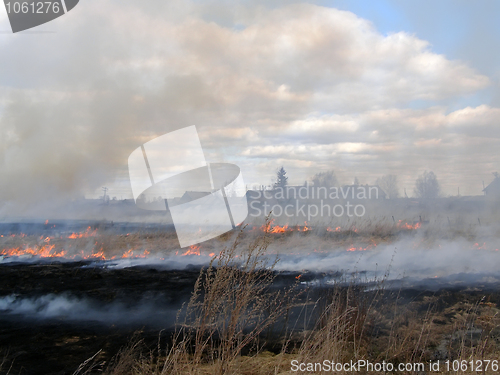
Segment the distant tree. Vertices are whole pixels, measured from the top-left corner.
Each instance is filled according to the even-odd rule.
[[[500,177],[500,174],[497,172],[493,172],[492,174],[494,175],[495,179]]]
[[[425,171],[424,173],[417,178],[415,185],[414,192],[417,197],[424,199],[433,199],[438,197],[440,193],[440,187],[435,174],[431,171],[429,172]]]
[[[314,187],[328,187],[326,188],[334,187],[338,185],[338,181],[335,174],[333,170],[328,171],[315,174],[311,179],[312,183],[313,183]]]
[[[274,184],[274,188],[284,188],[288,183],[288,177],[286,176],[287,172],[285,170],[283,166],[277,171],[276,181]]]
[[[388,198],[391,199],[395,199],[399,197],[399,190],[398,186],[397,177],[396,175],[384,175],[376,180],[376,184],[386,193]]]
[[[354,180],[353,185],[359,185],[359,181],[357,177],[355,177]]]

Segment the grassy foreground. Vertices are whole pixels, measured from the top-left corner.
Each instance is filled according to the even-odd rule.
[[[190,300],[179,312],[176,330],[166,345],[159,340],[156,348],[147,347],[138,335],[102,369],[98,354],[82,363],[74,374],[106,373],[111,375],[126,374],[268,374],[353,372],[351,368],[338,369],[321,366],[325,361],[344,364],[363,360],[375,367],[353,368],[360,373],[385,372],[402,373],[448,373],[461,374],[478,373],[495,374],[500,372],[494,361],[500,360],[500,294],[477,291],[455,292],[451,290],[435,293],[387,289],[385,276],[367,288],[353,283],[342,283],[320,292],[301,287],[299,277],[296,284],[278,288],[273,286],[278,275],[274,268],[279,259],[270,257],[266,251],[269,244],[268,231],[243,248],[239,236],[234,243],[215,257],[208,268],[201,271]],[[393,365],[380,371],[375,365],[384,363]],[[439,367],[430,368],[430,364],[439,362]]]

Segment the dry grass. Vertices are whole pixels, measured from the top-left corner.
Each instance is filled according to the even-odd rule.
[[[431,360],[475,360],[500,358],[500,317],[496,305],[486,300],[476,301],[459,301],[444,309],[440,308],[439,296],[427,296],[409,301],[402,298],[399,291],[385,291],[385,276],[377,282],[377,287],[368,293],[355,284],[334,286],[328,294],[312,299],[305,295],[299,301],[297,285],[279,290],[271,288],[276,276],[274,268],[279,259],[270,257],[266,251],[269,244],[269,233],[265,232],[250,239],[240,232],[233,244],[215,256],[208,268],[201,271],[190,300],[179,313],[177,329],[168,347],[160,345],[153,350],[145,348],[140,340],[136,339],[116,356],[105,372],[109,375],[130,374],[144,375],[177,374],[272,374],[301,373],[290,371],[292,360],[307,363],[316,363],[328,360],[341,363],[363,359],[371,362],[410,363],[427,363]],[[266,331],[279,327],[273,331],[274,339],[278,336],[282,343],[280,353],[267,352]],[[292,321],[289,314],[292,309],[301,311]],[[91,368],[91,363],[85,363],[80,372]]]
[[[343,248],[356,243],[362,246],[393,242],[396,238],[416,236],[430,246],[434,242],[449,239],[464,239],[471,242],[483,240],[500,228],[487,227],[489,222],[484,218],[482,228],[475,218],[466,220],[462,217],[454,218],[450,221],[445,217],[436,217],[424,224],[417,230],[406,227],[403,224],[415,225],[415,220],[397,220],[388,216],[373,218],[368,217],[358,220],[346,220],[342,222],[320,223],[310,226],[308,232],[293,231],[294,226],[290,226],[288,232],[268,234],[275,245],[292,246],[296,244],[304,245],[306,249],[312,235],[318,247],[331,248]],[[7,235],[0,238],[0,247],[8,256],[9,250],[17,249],[21,252],[27,249],[32,249],[27,253],[42,253],[45,248],[53,246],[50,252],[55,255],[64,252],[66,258],[81,257],[82,253],[87,256],[103,254],[107,259],[123,257],[125,253],[129,256],[139,256],[147,251],[152,256],[174,255],[178,250],[178,240],[174,231],[154,231],[147,229],[127,234],[118,234],[112,230],[90,230],[92,236],[77,238],[68,238],[69,233],[48,237],[36,235]],[[201,246],[203,255],[218,253],[221,246],[232,243],[235,233],[229,232],[206,242]],[[239,234],[238,239],[241,246],[248,248],[263,235],[260,224]],[[338,227],[339,231],[330,231]],[[420,216],[416,216],[417,222]]]
[[[210,264],[207,270],[201,274],[196,283],[191,299],[183,311],[184,321],[176,333],[172,347],[169,351],[161,373],[178,374],[198,373],[200,365],[210,363],[213,367],[213,373],[223,374],[231,370],[236,360],[245,348],[257,352],[261,349],[258,339],[265,329],[271,326],[285,312],[290,295],[288,292],[271,292],[269,289],[275,277],[273,269],[278,259],[272,261],[265,255],[269,238],[265,235],[251,243],[246,252],[238,252],[239,237],[231,247],[224,249]],[[217,267],[212,266],[217,259]]]

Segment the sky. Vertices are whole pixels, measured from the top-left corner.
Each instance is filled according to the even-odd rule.
[[[500,24],[500,3],[493,1],[322,1],[314,2],[278,1],[181,1],[83,0],[71,12],[47,24],[12,35],[4,7],[0,9],[0,196],[5,212],[47,200],[99,195],[102,186],[108,186],[110,197],[131,198],[126,159],[139,146],[163,134],[196,124],[207,161],[233,163],[239,166],[248,186],[271,184],[278,168],[284,165],[291,184],[302,184],[317,173],[333,169],[341,183],[350,184],[356,176],[361,183],[373,183],[384,174],[397,174],[401,195],[404,189],[412,196],[416,178],[425,171],[433,171],[437,176],[444,195],[481,195],[483,180],[487,185],[500,168],[498,119],[500,114]]]

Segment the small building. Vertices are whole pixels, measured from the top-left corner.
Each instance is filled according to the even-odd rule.
[[[495,179],[487,186],[482,190],[487,198],[496,199],[500,199],[500,177],[495,177]]]
[[[274,200],[278,202],[285,202],[293,200],[304,201],[333,200],[383,200],[387,198],[387,194],[377,185],[350,185],[326,187],[319,187],[311,185],[304,185],[300,186],[288,186],[276,188],[272,190],[250,191],[246,193],[248,198],[258,200]]]

